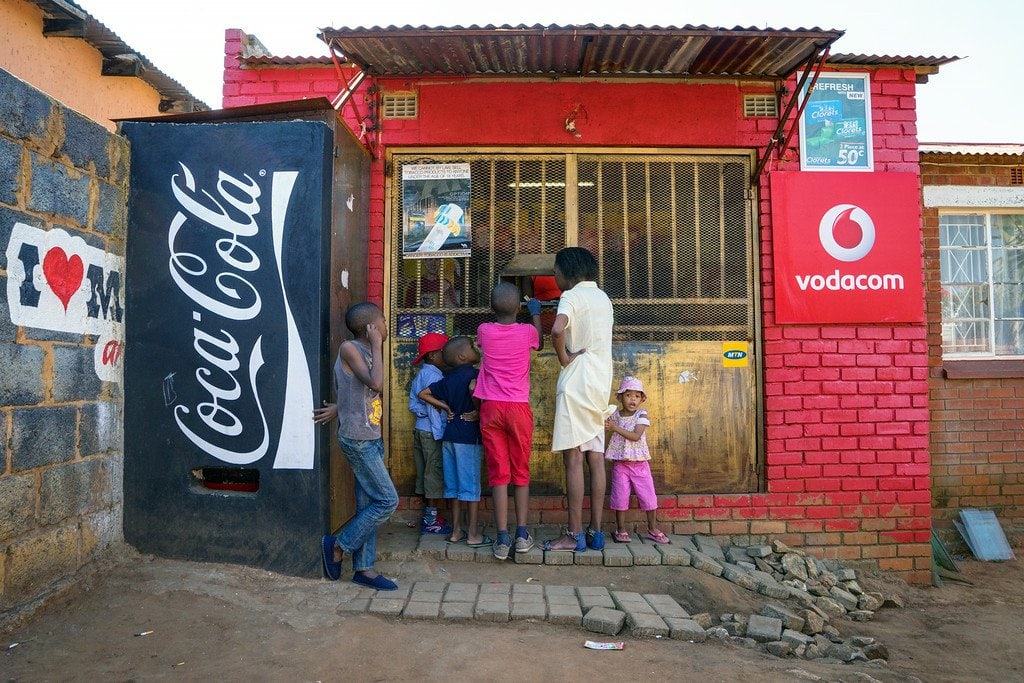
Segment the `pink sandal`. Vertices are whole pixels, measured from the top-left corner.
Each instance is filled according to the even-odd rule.
[[[627,531],[621,530],[616,530],[613,535],[613,540],[617,543],[630,543],[632,539]]]
[[[648,539],[660,544],[667,544],[671,542],[667,535],[660,531],[655,532],[649,530],[646,535]]]

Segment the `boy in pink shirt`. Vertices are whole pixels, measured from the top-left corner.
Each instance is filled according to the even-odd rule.
[[[533,325],[515,322],[520,308],[520,291],[514,284],[500,281],[492,291],[492,308],[498,321],[480,324],[477,333],[477,343],[482,355],[474,396],[480,400],[480,431],[488,469],[488,479],[492,490],[497,537],[493,546],[495,558],[506,560],[513,543],[508,530],[508,485],[513,485],[516,516],[515,553],[526,553],[533,545],[533,540],[526,528],[529,494],[529,460],[532,449],[533,417],[529,402],[530,351],[542,349],[540,302],[531,298],[527,304]]]

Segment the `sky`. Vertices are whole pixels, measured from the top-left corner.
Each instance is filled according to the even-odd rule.
[[[317,38],[318,28],[403,25],[430,26],[523,24],[700,25],[727,27],[842,29],[847,33],[833,45],[832,52],[885,55],[958,56],[962,60],[945,66],[918,89],[918,135],[920,142],[979,142],[1024,144],[1024,81],[1019,70],[1019,32],[1024,23],[1024,3],[1019,0],[862,0],[851,2],[788,0],[596,0],[564,2],[549,0],[427,0],[354,3],[350,0],[77,0],[78,4],[122,38],[130,46],[213,108],[221,107],[224,29],[237,28],[255,36],[276,56],[327,56],[327,46]]]

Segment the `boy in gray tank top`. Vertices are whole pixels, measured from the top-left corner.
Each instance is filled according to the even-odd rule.
[[[340,577],[342,560],[345,553],[351,554],[354,572],[352,582],[379,590],[396,590],[398,584],[374,571],[377,530],[397,508],[398,500],[397,493],[384,462],[384,449],[381,431],[383,375],[383,343],[387,337],[387,324],[382,311],[373,303],[366,302],[350,306],[345,317],[346,325],[355,338],[342,343],[334,367],[335,403],[324,403],[324,407],[314,410],[313,420],[323,425],[338,417],[339,422],[337,434],[341,449],[351,465],[356,483],[356,513],[336,534],[322,536],[322,557],[326,576],[333,581]]]

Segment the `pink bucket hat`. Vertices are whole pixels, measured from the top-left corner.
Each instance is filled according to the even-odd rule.
[[[645,401],[646,397],[641,380],[633,376],[625,376],[621,381],[618,389],[616,393],[617,396],[627,391],[639,391]]]

